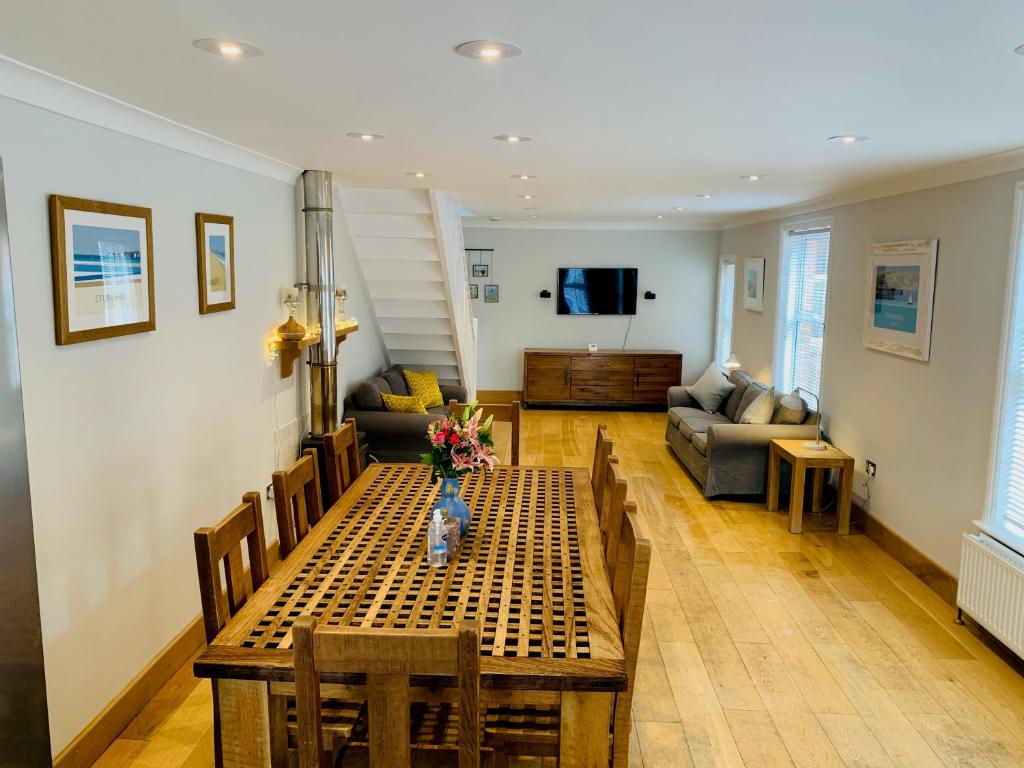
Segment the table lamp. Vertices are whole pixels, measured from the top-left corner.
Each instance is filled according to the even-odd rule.
[[[805,442],[802,446],[805,450],[820,451],[828,450],[829,445],[821,441],[821,421],[820,400],[817,394],[798,386],[794,391],[804,396],[809,395],[814,398],[815,402],[816,424],[816,440],[813,442]]]
[[[742,364],[735,354],[730,354],[724,364],[727,375],[736,370],[742,367]]]

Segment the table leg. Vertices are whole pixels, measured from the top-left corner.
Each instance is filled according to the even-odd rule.
[[[219,716],[221,751],[224,768],[273,768],[270,732],[270,704],[269,687],[265,681],[217,680],[216,691]]]
[[[561,694],[560,736],[559,743],[559,768],[607,768],[609,764],[609,742],[608,737],[612,713],[614,694],[597,692],[572,692],[566,691]]]
[[[778,507],[780,476],[780,455],[770,446],[769,453],[767,488],[767,505],[768,511],[773,512],[777,511]]]
[[[813,470],[812,501],[812,512],[816,514],[820,513],[822,508],[822,499],[824,482],[826,470],[818,468]]]
[[[843,535],[849,535],[852,500],[852,492],[854,469],[853,460],[844,463],[841,469],[840,488],[838,503],[838,534]]]
[[[805,462],[798,459],[792,462],[791,492],[789,513],[790,533],[802,533],[802,521],[806,467]]]

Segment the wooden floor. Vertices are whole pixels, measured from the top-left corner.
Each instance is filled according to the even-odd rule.
[[[968,629],[953,624],[953,609],[861,534],[841,539],[830,533],[788,534],[782,514],[769,514],[762,503],[709,502],[663,444],[664,413],[573,413],[532,410],[523,414],[523,464],[589,465],[597,422],[607,423],[654,550],[637,679],[630,765],[644,768],[715,765],[778,768],[786,766],[1024,766],[1024,680]],[[210,683],[195,680],[185,666],[96,764],[105,768],[128,766],[193,767],[213,765]]]

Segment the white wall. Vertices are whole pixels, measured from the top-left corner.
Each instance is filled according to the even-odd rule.
[[[493,248],[492,273],[488,278],[469,278],[480,285],[480,298],[471,303],[479,321],[478,388],[486,390],[522,390],[522,364],[524,347],[583,347],[592,342],[603,348],[621,349],[630,318],[562,316],[557,314],[557,268],[576,266],[637,267],[639,284],[637,315],[633,316],[626,347],[632,349],[674,349],[684,354],[683,380],[695,379],[711,360],[713,317],[719,233],[711,231],[633,230],[576,230],[477,228],[464,228],[465,248]],[[483,302],[484,285],[492,282],[500,285],[500,301],[494,305]],[[552,299],[539,299],[541,289],[551,290]],[[642,299],[645,290],[654,290],[656,300]]]
[[[0,153],[4,161],[22,374],[52,742],[56,754],[200,611],[191,531],[228,513],[245,490],[264,490],[273,469],[291,462],[299,431],[297,377],[282,381],[265,348],[271,329],[284,319],[279,290],[295,281],[296,219],[293,185],[0,98]],[[58,348],[54,341],[47,198],[50,192],[152,207],[157,331]],[[204,316],[198,313],[194,219],[197,210],[235,216],[237,310]],[[370,322],[342,345],[340,379],[346,383],[379,369],[384,357]],[[356,266],[346,240],[339,235],[338,275],[350,287],[350,313],[370,319],[360,283],[348,277]],[[268,540],[276,537],[272,506],[264,503]]]
[[[864,459],[876,460],[879,472],[871,490],[871,513],[955,575],[958,571],[961,532],[983,515],[1015,186],[1024,173],[1012,173],[834,208],[817,214],[833,216],[827,318],[822,377],[822,407],[829,433],[837,445],[857,459],[856,493],[864,495]],[[930,362],[923,363],[864,348],[862,340],[867,262],[871,243],[933,237],[940,239]],[[770,381],[772,359],[781,221],[774,221],[723,231],[721,250],[740,257],[765,257],[765,311],[759,314],[744,310],[740,293],[735,308],[733,343],[736,356],[758,377]]]

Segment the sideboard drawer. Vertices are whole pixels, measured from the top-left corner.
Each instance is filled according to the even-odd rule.
[[[633,356],[595,355],[574,355],[572,359],[572,367],[575,371],[633,371]]]
[[[632,388],[628,386],[612,386],[586,385],[578,386],[574,384],[572,388],[572,400],[584,402],[629,402],[632,398]]]
[[[563,370],[570,367],[571,355],[552,355],[530,354],[526,356],[526,366],[529,372],[535,369],[554,369]]]
[[[571,375],[572,386],[610,386],[631,387],[633,382],[633,375],[630,371],[620,370],[574,370]]]

